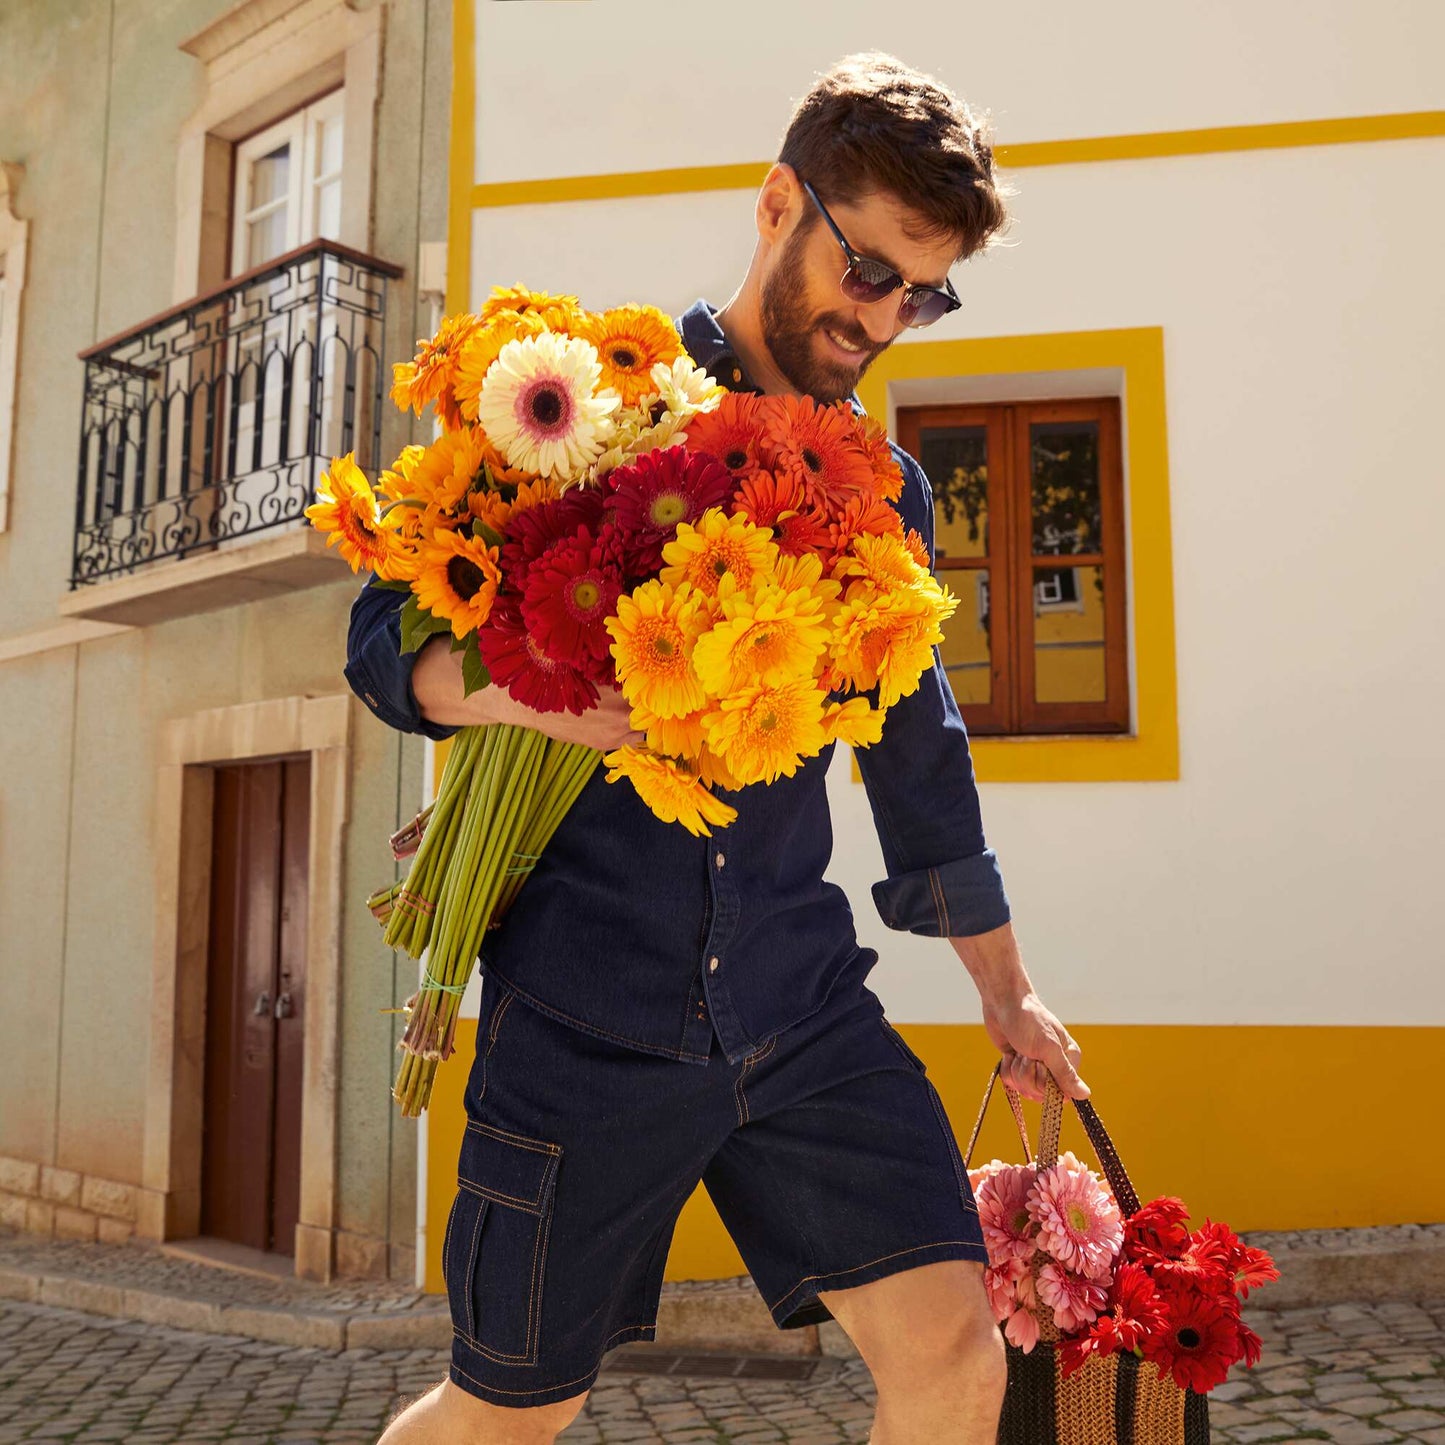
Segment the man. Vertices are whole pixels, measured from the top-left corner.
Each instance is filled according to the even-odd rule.
[[[545,1445],[578,1414],[607,1349],[653,1336],[666,1253],[678,1213],[701,1178],[781,1329],[835,1317],[858,1347],[878,1386],[873,1445],[978,1445],[994,1441],[1005,1376],[1003,1348],[981,1284],[986,1252],[956,1142],[932,1084],[863,981],[878,956],[858,946],[845,896],[822,879],[832,845],[824,780],[832,748],[788,779],[728,795],[739,818],[707,840],[657,821],[629,788],[607,785],[599,768],[482,954],[483,998],[456,1197],[442,1250],[455,1334],[450,1377],[393,1421],[382,1444]],[[690,355],[729,388],[850,400],[863,370],[900,334],[957,306],[948,269],[981,248],[1005,221],[987,146],[967,110],[940,85],[883,55],[843,60],[800,103],[756,202],[757,246],[742,286],[720,311],[698,301],[678,323]],[[891,709],[881,742],[858,755],[890,875],[873,892],[890,926],[948,938],[973,979],[1008,1082],[1037,1099],[1048,1070],[1070,1096],[1084,1097],[1077,1044],[1033,992],[1019,955],[995,858],[985,846],[965,731],[938,657],[916,693]],[[494,687],[465,698],[456,653],[430,642],[414,660],[399,655],[396,593],[367,587],[353,609],[348,680],[386,722],[438,738],[467,723],[518,722],[605,750],[636,738],[619,695],[583,717],[533,713]],[[932,545],[929,484],[915,460],[894,449],[905,473],[902,517]]]

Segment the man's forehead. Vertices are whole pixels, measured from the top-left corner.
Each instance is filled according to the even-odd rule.
[[[928,285],[942,285],[948,270],[959,258],[956,240],[931,231],[929,219],[890,193],[873,190],[850,201],[830,204],[829,209],[855,251],[888,264],[908,281]]]

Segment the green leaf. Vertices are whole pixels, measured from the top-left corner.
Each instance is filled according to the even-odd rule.
[[[401,613],[401,651],[404,655],[415,652],[427,638],[437,633],[450,630],[450,624],[446,619],[436,617],[421,607],[414,594],[406,600]]]
[[[453,635],[450,642],[450,652],[455,653],[464,650],[467,645],[468,639],[467,635],[459,638]]]
[[[473,520],[472,529],[473,537],[483,539],[488,546],[500,548],[503,544],[504,538],[481,519],[477,518]]]
[[[406,580],[384,579],[377,577],[373,580],[372,585],[380,589],[390,590],[403,593],[408,593],[412,591],[411,584]]]
[[[462,670],[464,686],[464,697],[469,695],[490,685],[492,677],[481,656],[477,642],[476,632],[471,632],[467,637],[462,662]]]

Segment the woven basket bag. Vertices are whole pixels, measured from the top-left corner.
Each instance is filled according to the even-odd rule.
[[[1006,1341],[1008,1377],[998,1436],[999,1445],[1210,1445],[1207,1397],[1160,1376],[1156,1366],[1131,1354],[1091,1355],[1081,1369],[1065,1380],[1059,1373],[1058,1331],[1045,1320],[1039,1344],[1028,1354]],[[1127,1217],[1139,1208],[1139,1199],[1110,1138],[1090,1101],[1072,1101],[1122,1213]],[[1037,1161],[1031,1155],[1026,1124],[1018,1094],[1005,1084],[1005,1093],[1019,1132],[1025,1163],[1045,1170],[1057,1161],[1064,1096],[1050,1077],[1043,1106]],[[1000,1069],[995,1065],[969,1143],[964,1162],[969,1168]]]

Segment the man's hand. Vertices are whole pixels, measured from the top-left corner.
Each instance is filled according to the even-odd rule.
[[[465,696],[460,652],[452,653],[448,635],[442,634],[430,638],[420,649],[412,674],[413,692],[424,718],[445,726],[508,724],[527,727],[563,741],[581,744],[605,752],[626,744],[642,744],[644,736],[630,727],[630,708],[622,696],[609,688],[601,688],[599,705],[580,716],[565,712],[538,712],[513,699],[505,688],[495,684]]]
[[[1047,1076],[1051,1073],[1066,1097],[1087,1098],[1091,1091],[1077,1073],[1082,1051],[1061,1022],[1042,1003],[1027,978],[1011,924],[987,933],[950,940],[980,991],[985,1029],[1002,1056],[1001,1079],[1022,1095],[1037,1100],[1043,1097]]]

